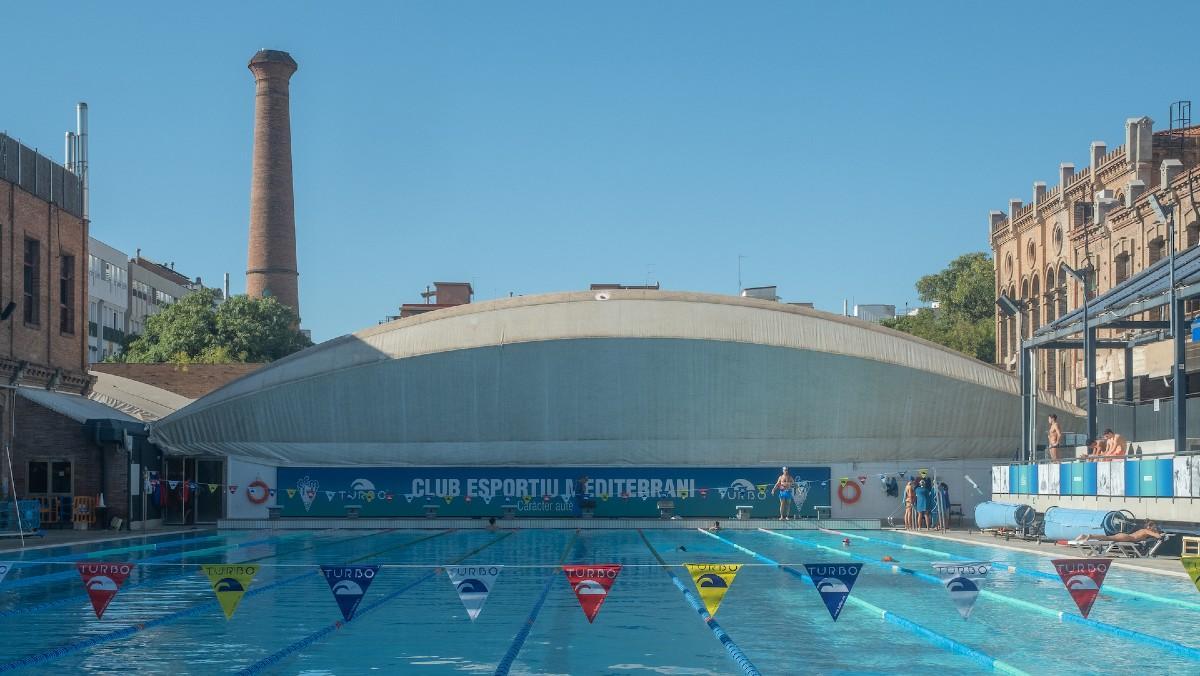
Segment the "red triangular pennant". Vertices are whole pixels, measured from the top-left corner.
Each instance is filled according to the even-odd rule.
[[[132,570],[132,564],[126,563],[85,563],[81,562],[76,564],[98,619],[101,619],[106,609]]]
[[[621,569],[621,564],[594,564],[590,565],[564,565],[563,569],[581,607],[590,623],[594,621]]]
[[[1087,618],[1094,603],[1099,594],[1111,561],[1107,559],[1059,559],[1052,562],[1067,590],[1077,605],[1083,617]]]

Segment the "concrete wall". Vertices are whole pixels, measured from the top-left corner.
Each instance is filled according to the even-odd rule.
[[[261,480],[271,488],[278,489],[276,468],[231,457],[227,459],[226,469],[227,473],[226,484],[239,486],[236,495],[229,495],[226,490],[226,518],[268,518],[268,507],[276,505],[277,498],[268,498],[267,502],[261,505],[255,505],[246,498],[245,487],[254,480]]]
[[[189,364],[185,365],[173,364],[134,364],[100,363],[91,365],[92,370],[119,376],[158,387],[192,399],[196,399],[232,381],[260,368],[263,364]]]
[[[975,505],[990,498],[991,466],[997,462],[974,460],[962,460],[954,461],[938,460],[934,461],[907,461],[903,463],[839,463],[831,465],[831,497],[833,518],[875,518],[884,519],[893,515],[897,524],[903,524],[903,507],[904,483],[922,469],[927,469],[931,475],[948,484],[951,504],[962,504],[964,523],[972,522]],[[859,484],[863,495],[856,503],[849,505],[842,503],[838,496],[839,478],[848,477],[857,483],[860,476],[866,477],[865,485]],[[879,474],[897,477],[899,491],[896,497],[886,496]],[[983,494],[974,489],[966,479],[969,475],[978,485]],[[905,479],[899,478],[899,471],[906,471]]]

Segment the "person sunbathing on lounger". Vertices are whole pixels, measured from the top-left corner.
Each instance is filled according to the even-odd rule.
[[[1118,533],[1110,536],[1102,535],[1083,534],[1078,537],[1077,541],[1091,540],[1121,542],[1139,542],[1147,540],[1162,538],[1163,533],[1154,522],[1147,522],[1146,527],[1131,533]]]

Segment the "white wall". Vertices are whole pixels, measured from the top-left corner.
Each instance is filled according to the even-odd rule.
[[[955,461],[940,461],[893,463],[839,463],[831,465],[831,479],[830,490],[833,518],[875,518],[884,519],[894,514],[896,525],[903,525],[903,502],[905,482],[924,468],[948,485],[951,503],[963,505],[964,524],[971,522],[976,504],[990,499],[991,467],[1004,461],[963,460]],[[856,503],[848,505],[841,502],[837,494],[841,477],[849,477],[857,484],[861,475],[866,477],[865,485],[861,484],[862,496]],[[898,495],[893,497],[886,495],[880,474],[898,477]],[[979,487],[978,493],[965,478],[969,475]],[[902,480],[897,474],[902,470],[907,473]]]
[[[226,466],[227,470],[226,484],[238,486],[237,494],[230,495],[227,489],[225,493],[227,518],[268,518],[267,508],[277,504],[278,494],[261,505],[254,505],[247,497],[244,487],[256,480],[261,480],[273,489],[282,490],[277,484],[276,467],[247,461],[233,457],[228,457]]]

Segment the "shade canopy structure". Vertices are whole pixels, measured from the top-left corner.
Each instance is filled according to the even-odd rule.
[[[150,426],[152,440],[171,453],[231,455],[278,465],[490,466],[599,465],[706,466],[1011,457],[1019,446],[1020,399],[1017,380],[1003,371],[943,347],[874,324],[777,302],[717,295],[646,290],[604,290],[511,298],[443,309],[373,327],[329,341],[269,365],[203,397]],[[1043,410],[1072,418],[1079,409],[1043,394]]]

